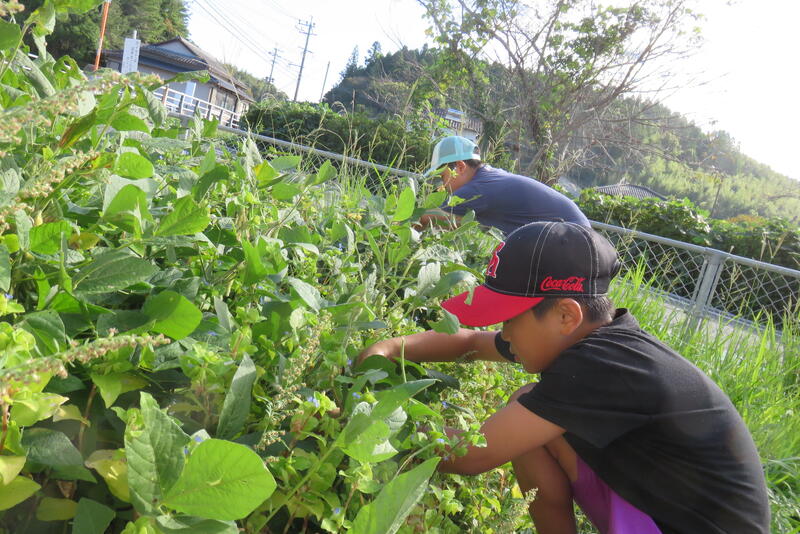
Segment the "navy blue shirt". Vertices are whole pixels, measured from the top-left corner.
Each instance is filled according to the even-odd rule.
[[[470,210],[474,211],[477,219],[481,224],[498,228],[506,235],[518,228],[530,222],[563,220],[589,227],[589,221],[572,200],[550,187],[536,180],[485,165],[478,168],[470,181],[452,194],[467,201],[455,206],[441,205],[442,209],[462,217]]]

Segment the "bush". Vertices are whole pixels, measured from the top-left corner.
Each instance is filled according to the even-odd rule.
[[[430,159],[434,132],[420,121],[406,121],[398,117],[371,118],[364,112],[338,114],[326,104],[297,103],[291,102],[266,102],[252,107],[245,118],[251,130],[260,132],[265,135],[298,143],[368,161],[403,169],[420,171],[426,168]]]

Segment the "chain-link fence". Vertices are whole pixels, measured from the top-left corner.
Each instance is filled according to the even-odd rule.
[[[617,247],[625,269],[643,269],[643,278],[659,291],[689,312],[696,322],[707,316],[742,320],[759,324],[771,321],[780,328],[786,321],[800,322],[800,271],[737,256],[713,249],[597,222],[591,222],[594,228],[605,235]],[[343,165],[359,167],[384,176],[420,178],[414,173],[377,164],[232,128],[220,127],[222,131],[249,136],[261,151],[271,146],[318,160],[332,159]]]
[[[761,323],[771,321],[778,327],[787,321],[800,321],[800,271],[737,256],[713,249],[593,221],[592,226],[607,237],[617,247],[625,269],[643,268],[645,279],[651,282],[653,287],[666,293],[686,308],[696,320],[704,316],[723,316]]]

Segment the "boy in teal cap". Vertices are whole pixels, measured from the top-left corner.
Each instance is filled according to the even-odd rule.
[[[460,136],[450,136],[442,139],[434,147],[430,168],[425,175],[429,176],[438,172],[447,191],[466,201],[452,207],[446,202],[439,208],[446,213],[424,215],[419,222],[423,225],[429,225],[438,221],[447,221],[453,216],[460,218],[470,210],[474,210],[477,220],[483,225],[495,227],[507,234],[525,224],[536,221],[550,221],[561,220],[589,226],[589,221],[573,201],[555,190],[536,180],[491,167],[482,162],[478,146],[470,140]]]

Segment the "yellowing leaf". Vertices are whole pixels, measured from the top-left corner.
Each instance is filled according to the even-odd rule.
[[[79,421],[88,426],[90,426],[90,422],[83,417],[77,405],[67,405],[65,406],[60,406],[53,415],[53,421],[56,422],[64,420],[74,420]]]
[[[14,397],[11,414],[14,421],[21,427],[31,426],[37,422],[51,417],[58,410],[59,406],[69,400],[68,398],[58,395],[50,393],[34,393],[26,392],[22,398]]]
[[[135,375],[124,373],[96,374],[91,373],[90,377],[99,390],[102,397],[107,408],[110,408],[121,394],[143,388],[147,384],[145,380]]]
[[[112,494],[121,500],[126,502],[130,502],[130,494],[128,484],[128,469],[125,459],[124,450],[98,450],[93,452],[86,461],[85,465],[90,468],[95,469],[103,478],[106,482]]]
[[[17,476],[8,484],[0,487],[0,510],[6,510],[26,500],[34,494],[41,486],[29,478],[22,476]]]
[[[0,456],[0,486],[9,484],[19,473],[25,464],[26,458],[25,456]]]
[[[48,497],[44,497],[39,504],[36,510],[36,518],[41,521],[62,521],[71,519],[75,516],[77,508],[77,502],[67,499],[63,499]]]

